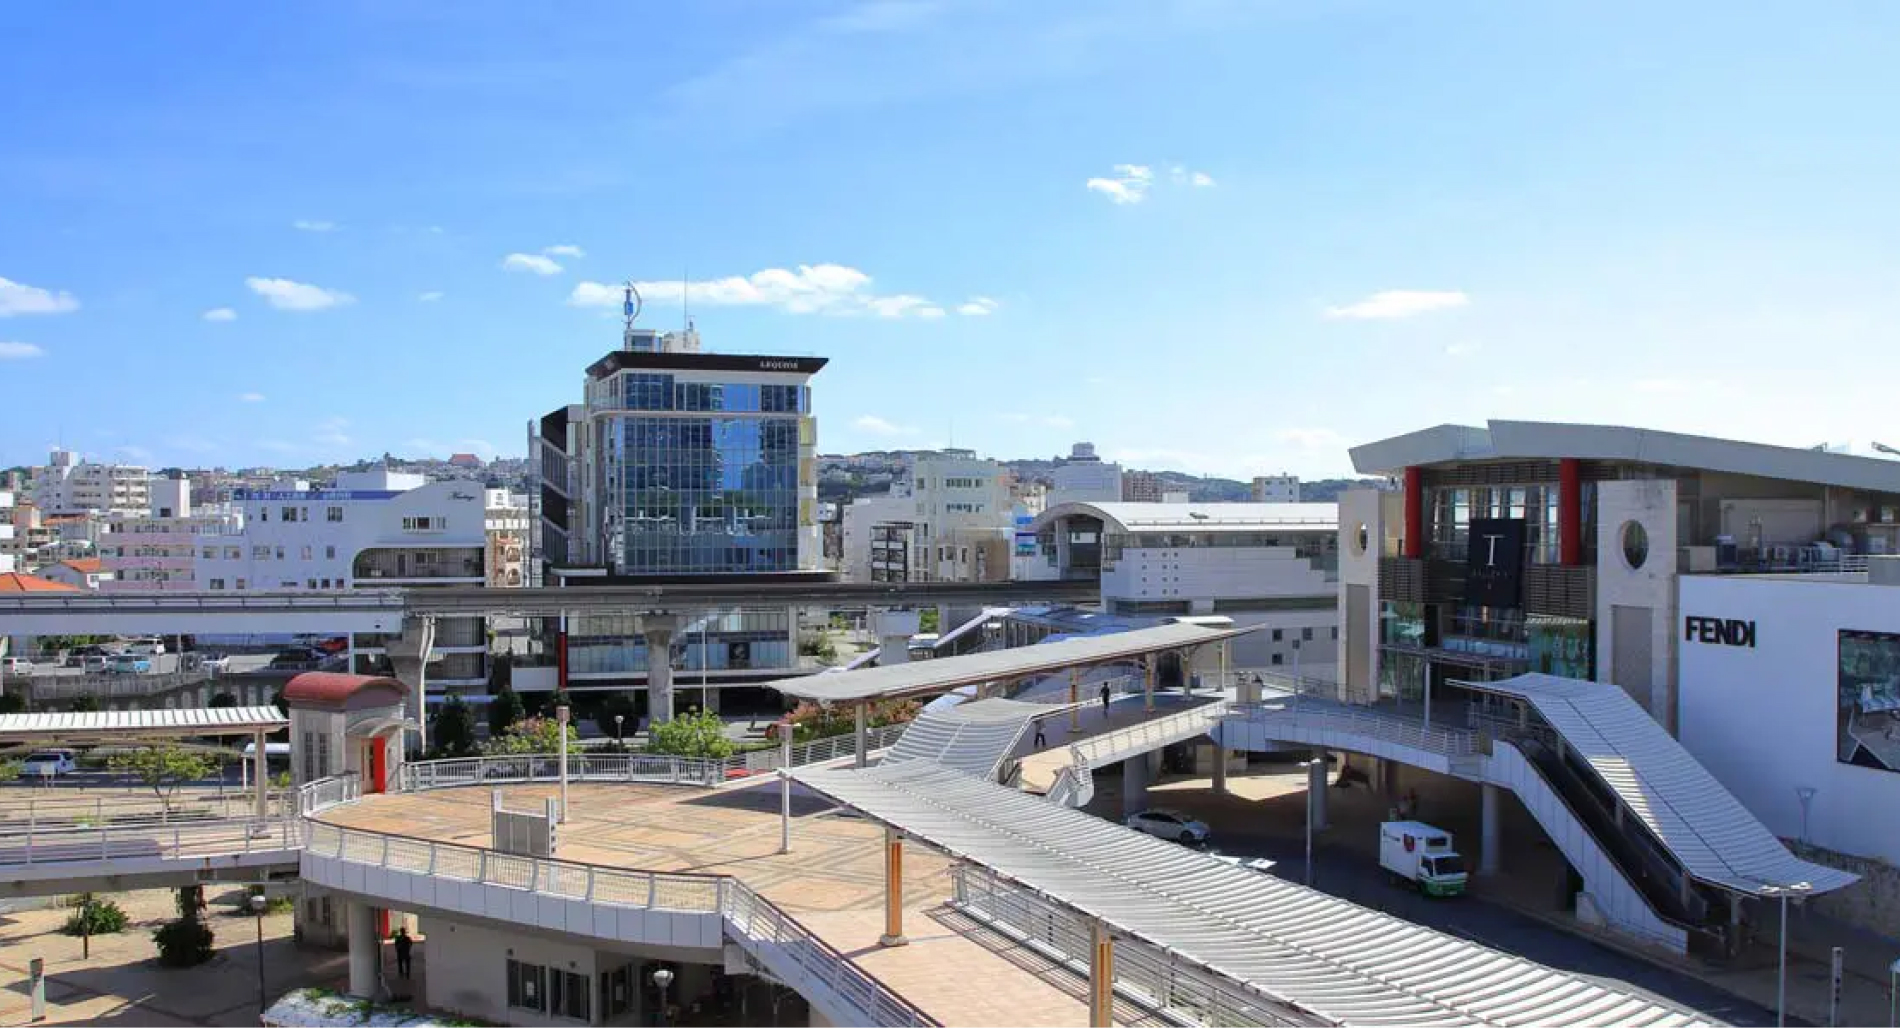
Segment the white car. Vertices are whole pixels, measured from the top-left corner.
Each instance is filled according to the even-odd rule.
[[[22,775],[26,777],[36,777],[49,778],[70,773],[76,770],[76,761],[71,751],[63,750],[48,750],[32,753],[22,765]]]
[[[1125,826],[1161,838],[1188,844],[1201,844],[1208,840],[1210,833],[1208,826],[1185,815],[1166,810],[1154,809],[1130,815],[1125,819]]]
[[[10,676],[30,676],[34,671],[34,664],[25,658],[17,657],[5,657],[0,659],[0,673]]]

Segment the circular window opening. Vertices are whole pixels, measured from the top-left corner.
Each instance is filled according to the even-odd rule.
[[[1369,528],[1367,524],[1359,523],[1354,538],[1355,553],[1362,556],[1367,552],[1369,545]]]
[[[1646,530],[1641,524],[1632,520],[1624,523],[1621,530],[1621,547],[1627,565],[1633,570],[1643,568],[1649,553],[1649,542]]]

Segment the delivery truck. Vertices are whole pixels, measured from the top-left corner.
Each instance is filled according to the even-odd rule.
[[[1454,896],[1465,892],[1467,875],[1463,858],[1454,850],[1452,834],[1419,821],[1396,821],[1381,823],[1380,858],[1381,866],[1393,879],[1403,881],[1429,896]]]

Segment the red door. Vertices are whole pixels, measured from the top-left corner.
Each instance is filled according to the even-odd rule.
[[[382,793],[386,791],[386,746],[382,740],[373,740],[368,744],[368,793]]]

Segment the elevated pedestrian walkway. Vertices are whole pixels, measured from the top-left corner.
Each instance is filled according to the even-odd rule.
[[[914,761],[928,761],[994,782],[1005,759],[1012,754],[1025,731],[1035,719],[1061,712],[1061,707],[996,698],[963,703],[941,710],[927,710],[914,719],[883,758],[883,764],[898,764]]]
[[[1461,728],[1388,707],[1349,705],[1311,696],[1281,695],[1233,707],[1220,729],[1224,746],[1256,751],[1290,743],[1373,756],[1513,792],[1582,879],[1578,915],[1676,953],[1694,949],[1734,950],[1743,898],[1830,891],[1852,883],[1856,876],[1798,859],[1615,685],[1527,674],[1507,681],[1458,684],[1491,698],[1460,712]],[[1493,848],[1495,828],[1484,833]]]

